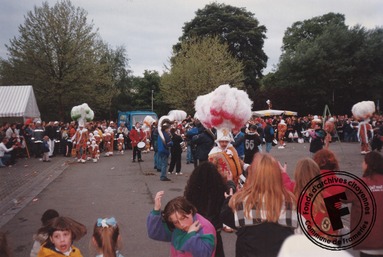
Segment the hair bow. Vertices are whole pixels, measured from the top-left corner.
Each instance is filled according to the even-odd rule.
[[[105,228],[111,226],[115,227],[117,223],[114,217],[110,217],[112,218],[103,218],[105,219],[98,218],[97,221],[97,227],[101,227]]]

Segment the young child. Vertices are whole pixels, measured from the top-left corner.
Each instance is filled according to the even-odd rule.
[[[40,249],[42,244],[47,240],[48,236],[48,234],[46,233],[38,233],[33,236],[34,242],[33,246],[31,250],[30,257],[36,257]],[[41,218],[42,225],[45,226],[47,225],[50,220],[59,216],[59,214],[56,210],[52,209],[47,209],[43,214]]]
[[[114,217],[109,218],[105,218],[103,219],[99,218],[94,226],[92,241],[97,251],[97,257],[124,257],[118,252],[120,238],[119,227]]]
[[[39,229],[38,233],[46,233],[48,236],[47,240],[42,245],[38,254],[38,257],[60,257],[64,256],[77,257],[83,257],[79,249],[72,245],[72,242],[81,239],[86,233],[86,227],[82,224],[70,218],[66,217],[57,217],[50,220],[47,225]]]
[[[42,157],[43,162],[49,162],[51,161],[49,157],[50,148],[49,145],[49,138],[48,136],[44,136],[43,139],[43,159]]]
[[[189,257],[193,256],[206,257],[215,256],[216,238],[216,232],[214,226],[206,219],[197,213],[195,207],[183,197],[178,197],[168,202],[161,215],[161,200],[164,194],[164,191],[158,191],[154,200],[154,208],[150,213],[147,219],[147,228],[148,234],[151,239],[162,241],[171,242],[170,257],[182,256]]]

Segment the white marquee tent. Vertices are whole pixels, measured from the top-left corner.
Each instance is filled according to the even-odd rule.
[[[40,118],[40,112],[38,108],[37,103],[33,89],[32,85],[28,85],[16,86],[11,85],[9,86],[0,86],[0,120],[4,121],[13,122],[24,122],[28,119],[33,119]]]

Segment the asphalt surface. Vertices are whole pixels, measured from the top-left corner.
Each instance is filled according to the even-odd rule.
[[[94,251],[90,243],[94,224],[97,218],[114,216],[117,220],[120,227],[123,247],[121,251],[124,256],[169,256],[169,244],[152,240],[147,237],[146,228],[146,218],[149,212],[153,207],[153,197],[158,190],[165,190],[165,195],[163,201],[163,205],[172,198],[182,195],[188,178],[194,168],[192,164],[186,165],[185,153],[183,153],[182,169],[183,175],[167,175],[173,181],[167,182],[159,181],[159,174],[153,167],[153,152],[143,154],[144,162],[131,162],[132,153],[129,149],[123,155],[115,153],[112,157],[101,156],[99,163],[88,162],[84,164],[76,163],[73,159],[59,156],[52,158],[52,162],[42,162],[37,159],[19,159],[16,165],[12,167],[0,169],[0,230],[7,233],[10,246],[15,257],[23,257],[28,256],[33,243],[32,236],[41,225],[40,218],[43,212],[49,208],[56,209],[61,215],[70,217],[84,224],[88,229],[88,234],[79,241],[74,243],[82,252],[84,256],[95,256]],[[360,154],[360,147],[358,143],[345,143],[335,142],[330,145],[330,150],[335,152],[340,163],[340,169],[361,176],[361,165],[363,158]],[[295,165],[300,158],[310,156],[308,149],[309,144],[288,143],[286,149],[279,149],[274,146],[271,153],[282,163],[286,162],[288,167],[288,173],[292,176]],[[223,233],[223,239],[226,256],[235,256],[235,234]]]

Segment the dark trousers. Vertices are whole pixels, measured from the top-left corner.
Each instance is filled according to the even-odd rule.
[[[43,154],[43,143],[41,142],[36,142],[38,143],[34,143],[34,149],[35,157],[37,158],[41,158]]]
[[[179,173],[181,170],[181,158],[182,150],[179,152],[172,152],[171,155],[171,159],[169,167],[169,172],[173,172],[175,166],[176,168],[176,173]]]
[[[141,160],[141,152],[136,145],[133,149],[133,160],[137,159],[136,158],[137,155],[138,160]]]

